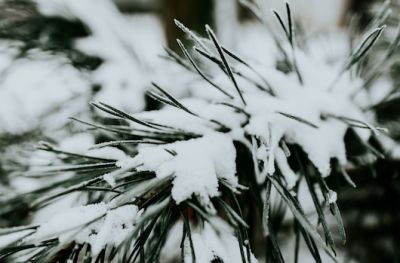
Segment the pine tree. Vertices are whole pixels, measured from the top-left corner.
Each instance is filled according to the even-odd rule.
[[[272,66],[255,63],[223,45],[210,27],[206,25],[203,38],[178,21],[174,23],[187,35],[188,43],[177,40],[181,55],[167,48],[164,58],[181,67],[183,74],[197,77],[188,90],[190,96],[178,97],[173,92],[174,80],[162,85],[154,81],[146,93],[150,110],[132,113],[104,102],[91,102],[93,113],[85,119],[72,118],[76,123],[89,128],[85,132],[95,137],[95,143],[83,151],[66,149],[56,142],[40,142],[34,156],[46,159],[46,166],[27,165],[13,176],[34,178],[40,185],[32,191],[17,194],[9,193],[0,197],[0,216],[9,227],[0,230],[0,260],[6,262],[191,262],[286,262],[279,236],[288,231],[295,237],[294,254],[298,262],[300,243],[304,243],[315,262],[322,262],[325,254],[336,262],[336,248],[346,242],[346,233],[337,202],[343,189],[357,193],[358,175],[369,169],[382,173],[382,159],[394,142],[386,143],[389,139],[385,128],[380,127],[379,108],[395,100],[392,96],[375,99],[373,91],[380,87],[378,72],[387,63],[393,63],[388,59],[380,59],[382,67],[377,68],[376,59],[393,57],[400,40],[397,36],[389,44],[381,40],[388,6],[366,27],[362,36],[352,35],[355,44],[344,61],[333,61],[313,55],[315,44],[295,32],[303,32],[292,19],[290,6],[286,4],[286,14],[273,12],[280,30],[268,30],[269,40],[264,45],[271,48]],[[51,38],[51,45],[40,43],[42,50],[50,46],[67,57],[77,51],[73,46],[64,47]],[[16,30],[8,26],[12,32],[4,38],[14,36],[29,45],[24,39],[33,40],[32,29],[27,30],[28,34],[15,36]],[[265,23],[256,6],[246,1],[248,7],[261,22]],[[387,161],[395,172],[393,157],[389,152]],[[77,140],[73,148],[86,147]],[[66,19],[53,18],[63,25]],[[34,29],[43,29],[42,24],[35,24]],[[389,91],[390,96],[397,92],[394,88]],[[50,19],[38,14],[39,20]]]

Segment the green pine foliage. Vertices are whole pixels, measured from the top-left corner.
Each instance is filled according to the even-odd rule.
[[[285,262],[280,237],[287,229],[285,214],[292,214],[289,230],[295,237],[294,255],[298,263],[300,242],[304,242],[315,262],[322,262],[322,252],[336,262],[336,251],[342,247],[354,232],[345,228],[340,210],[341,190],[357,192],[360,182],[357,171],[367,169],[381,173],[385,149],[377,137],[387,130],[361,120],[327,113],[320,116],[321,122],[332,120],[346,124],[345,144],[347,157],[355,169],[351,169],[332,158],[329,177],[324,176],[303,147],[282,137],[279,142],[289,166],[299,176],[291,187],[283,169],[277,169],[273,174],[266,174],[267,163],[257,157],[257,149],[272,143],[245,130],[253,116],[247,110],[251,103],[246,90],[240,86],[240,80],[247,80],[260,94],[279,99],[276,88],[269,79],[238,54],[224,46],[210,27],[205,25],[206,38],[201,37],[176,20],[177,26],[186,34],[192,46],[186,46],[178,39],[181,55],[167,48],[165,56],[188,72],[198,74],[204,83],[225,98],[219,103],[206,101],[206,107],[217,105],[241,117],[240,127],[244,140],[233,139],[238,185],[218,176],[219,195],[211,196],[209,202],[194,194],[179,203],[173,197],[175,173],[160,178],[156,169],[142,169],[144,164],[123,166],[118,159],[65,151],[55,143],[39,142],[38,150],[46,152],[53,158],[49,165],[38,170],[25,166],[13,175],[38,179],[44,184],[33,191],[20,194],[0,195],[0,219],[9,227],[0,230],[0,241],[14,235],[15,239],[0,247],[0,262],[60,262],[163,262],[162,254],[172,228],[179,223],[182,227],[180,246],[173,251],[182,262],[200,262],[194,234],[210,225],[217,231],[222,231],[215,222],[216,218],[233,229],[241,262],[248,263],[263,259],[267,262]],[[164,149],[170,160],[180,157],[176,145],[200,140],[207,135],[148,119],[136,114],[130,114],[105,103],[93,101],[94,121],[71,118],[97,137],[92,149],[114,148],[133,158],[140,156],[144,144]],[[30,218],[35,214],[73,194],[79,194],[85,208],[107,203],[107,209],[95,217],[73,227],[76,235],[89,229],[98,236],[96,225],[105,224],[112,213],[135,207],[138,212],[132,227],[122,226],[129,232],[121,242],[106,244],[96,255],[90,242],[80,242],[74,238],[62,239],[62,231],[41,239],[36,238],[45,226],[30,224]],[[87,33],[79,22],[67,22],[58,18],[44,18],[36,13],[30,13],[19,22],[12,21],[12,26],[5,26],[1,33],[2,38],[22,40],[21,56],[31,47],[58,52],[70,57],[76,67],[93,68],[92,60],[86,56],[84,61],[71,44],[71,36],[78,37]],[[400,37],[385,45],[381,42],[386,20],[385,10],[370,24],[346,60],[334,83],[328,83],[330,91],[345,73],[363,79],[363,88],[368,89],[382,72],[382,65],[392,68],[397,66],[390,58],[396,58]],[[307,85],[296,53],[303,47],[297,43],[296,26],[291,16],[290,6],[286,3],[286,15],[273,12],[285,38],[272,34],[280,52],[277,69],[288,75],[294,74],[300,86]],[[233,129],[221,121],[206,117],[156,83],[147,93],[152,105],[165,105],[204,123],[214,133],[227,136]],[[318,223],[312,222],[299,199],[300,183],[305,183]],[[319,130],[318,124],[292,113],[280,111],[276,115],[312,129]],[[382,114],[386,105],[394,103],[391,96],[365,110]],[[223,73],[231,85],[222,85],[216,81],[212,69]],[[357,133],[358,128],[373,134],[366,142]],[[43,43],[39,35],[49,33],[50,43]],[[247,6],[258,16],[257,7],[246,2]],[[225,262],[216,255],[212,262]],[[378,53],[379,45],[390,46]],[[110,183],[105,175],[110,175],[114,182]],[[72,229],[64,229],[60,221],[60,229],[68,232]],[[339,193],[338,203],[334,195],[335,191]],[[190,152],[201,151],[194,148]],[[259,180],[264,175],[266,180]]]

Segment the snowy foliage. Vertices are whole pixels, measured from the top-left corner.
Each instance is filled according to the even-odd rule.
[[[163,83],[168,83],[171,78],[180,73],[179,66],[171,65],[157,56],[162,53],[162,46],[165,41],[160,23],[154,16],[136,16],[130,17],[122,16],[111,0],[91,1],[46,1],[36,0],[39,15],[45,18],[57,18],[73,22],[77,21],[81,22],[90,35],[73,40],[73,48],[88,56],[99,58],[102,62],[99,67],[93,70],[82,70],[72,65],[66,55],[57,53],[52,50],[44,51],[33,49],[21,59],[18,49],[21,44],[16,40],[1,40],[1,50],[0,66],[2,73],[2,86],[0,90],[1,109],[0,118],[0,132],[17,134],[26,132],[38,128],[49,130],[48,134],[65,124],[68,117],[80,115],[88,111],[87,106],[90,101],[99,100],[109,103],[127,111],[134,112],[143,110],[146,106],[144,96],[151,80],[158,80]],[[92,92],[92,87],[97,85],[101,88],[97,91]],[[193,78],[189,76],[186,80],[182,80],[181,85]],[[50,33],[45,32],[44,38],[51,38]],[[128,33],[132,28],[136,29],[134,34]],[[93,16],[92,11],[95,7],[97,15]],[[148,34],[145,30],[152,30],[152,34]],[[43,127],[37,127],[44,121]],[[177,87],[177,94],[182,93]],[[20,121],[22,115],[25,121]]]
[[[2,85],[0,91],[0,120],[1,124],[0,129],[0,133],[11,133],[16,134],[26,132],[39,125],[39,120],[45,118],[49,112],[53,112],[61,113],[56,117],[64,119],[77,112],[70,112],[62,114],[63,107],[68,107],[59,105],[71,103],[71,100],[76,100],[81,96],[87,96],[87,92],[89,87],[89,83],[84,74],[73,67],[66,61],[55,56],[37,51],[30,55],[32,58],[21,59],[9,64],[3,70]],[[1,60],[5,61],[6,57]]]
[[[32,212],[31,224],[24,227],[4,228],[0,233],[0,259],[48,261],[84,259],[121,262],[155,262],[163,258],[172,262],[178,258],[185,262],[258,262],[253,253],[255,241],[250,239],[249,224],[255,215],[262,224],[262,242],[268,243],[267,254],[277,262],[284,262],[274,225],[283,221],[286,209],[290,210],[298,236],[302,235],[317,261],[320,247],[334,260],[335,240],[326,219],[328,215],[335,217],[341,241],[346,239],[337,202],[338,196],[325,181],[328,176],[340,176],[353,185],[345,167],[362,164],[367,160],[371,163],[381,154],[370,142],[387,130],[376,126],[374,113],[364,110],[378,101],[373,89],[366,89],[364,76],[355,70],[383,31],[381,25],[365,34],[357,48],[348,52],[332,51],[324,40],[313,40],[298,46],[295,39],[293,22],[287,5],[287,19],[277,16],[287,39],[276,39],[275,33],[267,32],[262,39],[266,44],[251,46],[251,40],[231,51],[221,44],[210,27],[206,26],[207,38],[200,37],[180,23],[175,23],[191,38],[194,49],[189,49],[178,40],[183,56],[179,58],[168,55],[180,65],[183,81],[196,77],[186,90],[187,97],[177,99],[175,93],[164,87],[176,85],[174,78],[156,78],[149,90],[145,58],[139,57],[135,41],[126,36],[127,26],[117,10],[107,1],[60,1],[38,1],[43,13],[78,17],[90,27],[93,35],[77,42],[77,46],[84,51],[102,57],[105,61],[91,76],[93,82],[101,83],[102,89],[93,98],[104,101],[92,103],[98,118],[76,121],[95,130],[91,133],[80,133],[55,144],[41,142],[27,169],[18,176],[40,181],[32,189],[0,196],[0,214],[6,218],[19,209]],[[166,105],[153,111],[142,111],[144,92],[154,100]],[[310,203],[303,204],[304,195],[311,200],[313,210],[318,216],[317,227],[307,215]],[[98,16],[91,15],[91,8],[95,2],[101,12]],[[348,137],[352,138],[361,151],[352,151]],[[112,17],[113,23],[106,23],[105,17]],[[247,31],[249,38],[259,36]],[[343,41],[343,35],[338,35],[336,40]]]
[[[183,142],[179,141],[171,144],[164,144],[160,146],[154,146],[139,148],[138,153],[134,158],[121,160],[116,164],[122,168],[137,167],[137,171],[154,171],[159,179],[174,175],[173,186],[171,193],[173,198],[177,204],[189,198],[195,194],[204,200],[204,203],[209,202],[209,198],[218,195],[218,179],[225,180],[235,189],[238,180],[235,176],[235,150],[231,139],[220,134],[216,133],[214,134],[207,134],[200,138],[193,139]]]

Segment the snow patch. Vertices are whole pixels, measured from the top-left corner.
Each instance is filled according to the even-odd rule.
[[[179,141],[174,143],[157,146],[149,146],[139,148],[139,152],[134,158],[130,160],[130,165],[134,166],[141,165],[137,170],[148,171],[154,171],[159,179],[174,176],[172,192],[172,196],[177,203],[179,203],[189,198],[194,194],[198,195],[205,200],[218,195],[218,179],[224,179],[234,187],[238,184],[237,179],[235,175],[236,169],[235,159],[236,153],[232,140],[229,136],[214,132],[205,134],[203,137],[186,141]],[[119,165],[124,166],[120,162]]]
[[[57,237],[70,232],[78,232],[79,228],[82,227],[103,216],[107,213],[107,205],[104,203],[94,204],[85,206],[81,206],[68,209],[57,214],[52,217],[46,222],[41,225],[36,232],[35,237],[37,240],[41,240],[53,237]]]
[[[274,173],[275,154],[278,149],[279,141],[284,138],[286,142],[300,145],[307,154],[310,160],[324,177],[330,173],[330,160],[336,157],[341,164],[347,163],[345,151],[344,137],[349,125],[332,117],[323,120],[323,116],[342,116],[365,121],[365,117],[357,106],[351,99],[351,94],[359,88],[360,80],[351,80],[347,73],[331,88],[329,84],[333,81],[338,71],[336,65],[330,66],[313,60],[300,53],[299,60],[302,64],[302,73],[304,80],[304,85],[300,85],[295,75],[287,75],[272,69],[268,75],[268,79],[276,92],[277,96],[273,97],[266,93],[252,92],[243,94],[248,105],[244,108],[250,115],[250,120],[245,128],[248,133],[257,137],[267,144],[268,152],[267,156],[260,160],[265,161],[269,175]],[[315,70],[315,63],[320,69],[316,77]],[[284,165],[281,157],[280,164]]]
[[[65,243],[73,240],[79,243],[89,243],[91,246],[93,256],[99,254],[106,245],[119,246],[133,229],[135,224],[138,212],[138,208],[133,205],[127,205],[116,208],[110,208],[106,203],[99,203],[90,205],[71,208],[57,214],[41,225],[33,236],[34,240],[39,241],[54,237],[58,237],[61,243]]]
[[[235,131],[242,128],[240,126],[245,120],[244,116],[240,114],[236,114],[233,109],[223,105],[215,104],[199,99],[189,98],[191,99],[181,99],[180,102],[187,108],[200,117],[195,116],[175,107],[170,106],[166,106],[160,110],[143,112],[135,115],[136,117],[172,127],[197,134],[203,134],[207,132],[210,132],[219,127],[218,125],[209,120],[214,120]],[[133,123],[132,126],[137,128],[137,124]]]
[[[203,263],[209,263],[218,258],[225,262],[239,263],[242,262],[238,240],[233,234],[232,229],[220,220],[211,220],[214,225],[206,222],[203,229],[197,229],[193,231],[192,237],[196,262]],[[188,263],[192,262],[191,248],[187,237],[185,240],[185,249],[184,262]],[[258,262],[256,258],[251,253],[251,262],[254,263]],[[215,225],[218,227],[216,231]]]
[[[108,173],[104,175],[103,174],[103,179],[112,187],[114,187],[116,184],[115,178],[113,174],[112,173]]]
[[[40,121],[48,117],[48,115],[54,115],[59,112],[59,107],[65,104],[70,100],[80,96],[84,96],[85,92],[89,89],[89,84],[83,73],[76,69],[63,58],[35,51],[31,55],[33,59],[21,59],[16,61],[8,66],[1,81],[0,96],[0,132],[19,134],[40,126]]]
[[[329,196],[328,203],[331,204],[335,203],[337,200],[337,193],[335,191],[331,190],[329,190]]]
[[[35,230],[31,229],[27,229],[29,230],[24,230],[11,233],[10,234],[0,235],[0,249],[11,245],[21,240],[31,234],[35,232]]]

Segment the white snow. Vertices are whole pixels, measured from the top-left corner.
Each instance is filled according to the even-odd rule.
[[[59,142],[59,148],[64,151],[74,153],[81,154],[93,157],[104,158],[108,159],[117,160],[125,158],[126,154],[121,150],[117,148],[113,147],[105,147],[93,149],[89,149],[95,144],[95,139],[93,134],[87,133],[76,133],[67,138]]]
[[[17,231],[9,234],[1,235],[0,236],[0,249],[8,246],[21,240],[31,234],[35,232],[35,230],[31,229],[26,229],[28,230]]]
[[[183,74],[174,65],[170,68],[150,54],[162,53],[159,47],[165,41],[159,21],[153,17],[123,17],[110,0],[37,0],[44,15],[62,15],[71,19],[79,18],[86,23],[93,35],[76,42],[77,47],[87,53],[101,57],[105,62],[89,77],[78,71],[61,58],[40,54],[33,60],[23,60],[13,66],[1,83],[0,94],[0,132],[21,132],[36,126],[38,120],[57,107],[78,96],[88,101],[88,89],[91,82],[101,84],[102,88],[93,98],[129,112],[138,112],[144,108],[144,93],[149,87],[150,79],[157,79],[170,93],[192,96],[179,101],[199,117],[168,105],[161,110],[136,113],[135,117],[194,133],[200,138],[160,145],[140,144],[136,156],[127,157],[127,153],[113,147],[90,149],[96,139],[88,133],[79,133],[61,141],[58,146],[63,150],[98,157],[119,160],[117,164],[122,169],[114,173],[104,174],[103,178],[111,187],[115,186],[116,175],[123,175],[122,170],[135,167],[138,171],[154,171],[158,179],[173,178],[172,197],[178,204],[194,196],[206,204],[211,198],[219,195],[219,180],[225,180],[234,188],[238,186],[236,174],[236,150],[232,140],[245,141],[248,135],[253,136],[261,142],[256,152],[256,158],[266,167],[263,176],[274,174],[276,167],[281,171],[290,190],[295,184],[299,176],[290,168],[285,152],[278,146],[280,141],[299,145],[324,177],[331,171],[330,162],[334,157],[343,165],[347,163],[344,140],[348,125],[334,118],[321,119],[321,115],[343,116],[363,121],[370,120],[374,116],[367,116],[359,108],[377,102],[387,95],[391,87],[390,80],[383,78],[368,93],[362,89],[362,80],[347,73],[336,79],[342,65],[338,61],[348,52],[342,35],[334,36],[330,39],[319,39],[308,44],[306,52],[298,51],[296,55],[304,85],[300,85],[295,74],[284,74],[274,69],[277,58],[275,48],[269,35],[259,27],[245,25],[240,29],[242,41],[238,41],[236,48],[271,84],[277,96],[273,97],[256,89],[252,84],[242,78],[237,79],[247,104],[243,107],[231,82],[225,75],[219,73],[212,76],[213,81],[237,97],[231,101],[192,73]],[[47,210],[42,210],[32,219],[41,225],[35,234],[28,237],[37,242],[56,237],[63,243],[73,240],[79,243],[90,243],[93,255],[97,255],[107,244],[117,246],[133,231],[138,215],[138,208],[132,204],[115,208],[108,204],[102,203],[69,207],[76,201],[75,205],[83,203],[75,196],[70,195],[74,200],[65,198]],[[197,262],[207,263],[218,257],[225,262],[241,262],[238,242],[228,224],[213,218],[202,227],[193,227],[193,239]],[[0,237],[0,249],[32,234],[35,230],[24,230]],[[303,181],[298,196],[306,212],[314,210],[309,193]],[[31,190],[39,186],[30,179],[18,178],[11,183],[19,189]],[[245,115],[217,102],[228,102],[243,108],[250,116],[249,123],[244,126]],[[330,23],[338,18],[338,13],[334,12],[326,17],[318,11],[316,15],[323,24]],[[30,164],[52,164],[54,157],[44,155],[48,162],[43,162],[43,156],[35,155]],[[392,149],[394,142],[382,139],[383,143],[394,156],[400,156],[398,147]],[[191,252],[189,240],[185,240],[185,262],[191,262]],[[6,69],[12,60],[12,56],[6,55],[0,62],[0,69]],[[225,134],[215,131],[219,125],[209,120],[215,120],[232,130]],[[330,190],[328,202],[333,204],[337,199],[337,193]],[[307,12],[315,13],[316,9],[312,8],[293,14],[301,18]],[[368,139],[370,132],[366,129],[359,131],[363,139]],[[288,117],[284,114],[305,120],[317,128]],[[339,6],[340,2],[324,5],[326,9]],[[234,65],[235,68],[250,74],[242,65]],[[327,51],[323,46],[334,43],[336,47],[329,46]],[[182,231],[182,222],[178,222],[178,230]],[[132,123],[131,128],[139,128],[138,124]],[[260,81],[259,77],[251,75],[254,80]],[[178,236],[173,228],[171,235]],[[252,255],[252,262],[258,261]],[[92,14],[95,5],[96,15]],[[264,178],[258,178],[261,183]]]
[[[144,93],[150,86],[151,80],[162,84],[166,84],[166,89],[171,91],[175,94],[181,94],[187,89],[186,85],[194,77],[189,74],[182,74],[182,68],[176,64],[168,62],[157,56],[164,53],[162,48],[166,41],[161,20],[155,15],[122,15],[111,0],[85,0],[83,4],[82,0],[58,0],[54,1],[36,0],[42,13],[49,16],[54,15],[62,16],[68,19],[78,19],[84,22],[91,32],[90,36],[80,39],[76,43],[76,47],[86,54],[100,57],[104,62],[91,75],[92,81],[101,86],[100,91],[95,94],[93,100],[102,101],[126,111],[135,112],[141,111],[145,106]],[[96,10],[96,16],[93,15],[93,10]],[[175,83],[172,90],[171,83]]]
[[[35,239],[40,240],[47,239],[53,237],[57,237],[72,231],[77,232],[81,228],[95,220],[103,216],[107,213],[107,205],[103,203],[96,204],[76,207],[68,209],[56,214],[47,221],[40,226],[35,235]]]
[[[331,190],[329,192],[329,196],[328,203],[331,204],[335,203],[337,200],[337,193],[335,191]]]
[[[246,128],[248,133],[264,138],[264,141],[268,142],[269,152],[268,158],[273,160],[267,162],[273,165],[274,156],[278,146],[279,141],[284,137],[287,142],[299,144],[308,155],[310,159],[323,175],[328,175],[330,168],[330,159],[336,157],[342,163],[346,162],[344,143],[343,138],[348,126],[336,120],[323,121],[317,116],[323,112],[316,107],[312,107],[314,102],[322,102],[317,98],[311,100],[306,97],[297,97],[298,101],[291,100],[287,101],[276,99],[266,96],[257,96],[245,97],[248,102],[247,110],[252,116],[250,122]],[[277,113],[282,112],[301,118],[318,126],[318,128],[313,128],[308,125]],[[269,166],[268,171],[270,175],[274,172],[274,168]]]
[[[236,42],[236,52],[253,66],[257,68],[266,66],[271,67],[275,66],[276,60],[279,53],[278,49],[273,41],[271,34],[266,30],[264,25],[260,25],[255,23],[245,23],[238,28],[239,32],[236,37],[241,40]]]
[[[48,221],[53,216],[61,211],[68,210],[74,207],[83,206],[87,201],[87,196],[83,195],[79,192],[74,192],[57,199],[54,201],[36,211],[32,217],[31,224],[36,225],[40,225]]]
[[[219,258],[224,262],[228,262],[237,263],[242,262],[238,240],[233,234],[233,230],[225,223],[221,220],[211,219],[212,224],[206,222],[203,229],[194,229],[192,236],[194,251],[196,258],[196,262],[203,263],[207,263],[212,262],[213,259]],[[189,240],[188,237],[185,241],[185,253],[184,262],[188,263],[192,262],[192,258]],[[256,258],[251,253],[251,262],[254,263],[258,262]],[[245,247],[241,248],[246,251]]]
[[[85,152],[86,155],[94,157],[110,159],[115,160],[126,158],[126,154],[121,150],[114,147],[101,147],[103,148],[95,149],[91,149]]]
[[[92,134],[88,133],[76,133],[67,138],[60,141],[59,146],[63,151],[75,153],[83,153],[89,149],[95,142],[94,136]]]
[[[203,134],[214,130],[218,125],[209,121],[210,120],[214,120],[235,131],[241,129],[240,124],[245,120],[243,115],[235,114],[233,110],[225,106],[207,102],[207,101],[195,98],[190,98],[188,99],[181,99],[180,101],[183,105],[194,113],[201,117],[196,117],[180,109],[170,106],[166,106],[160,110],[154,111],[145,111],[134,115],[140,119],[149,120],[156,123],[169,126],[189,132],[192,132],[196,134]],[[133,122],[132,127],[137,127],[144,128],[134,123]]]
[[[40,225],[36,233],[32,236],[33,240],[38,241],[45,240],[52,237],[58,237],[61,243],[65,243],[74,240],[79,243],[89,243],[91,246],[91,251],[93,255],[98,255],[106,245],[118,246],[132,232],[136,219],[138,211],[137,207],[133,205],[126,205],[115,208],[110,208],[105,202],[96,204],[74,207],[58,213]]]
[[[380,143],[384,149],[386,153],[386,155],[395,160],[400,160],[400,145],[392,139],[389,137],[385,136],[381,136],[378,138]]]
[[[205,222],[204,227],[196,226],[191,225],[192,238],[193,242],[196,259],[196,262],[203,263],[208,263],[217,258],[217,257],[221,259],[225,262],[239,263],[242,262],[238,240],[234,234],[234,229],[221,219],[211,216],[209,222]],[[180,221],[174,225],[168,235],[166,243],[161,252],[161,258],[165,259],[166,262],[175,262],[179,260],[181,255],[176,248],[180,246],[183,228],[183,223]],[[192,259],[190,243],[187,236],[184,243],[184,262],[188,263],[192,262]],[[252,253],[251,256],[251,262],[254,263],[258,262]],[[246,248],[242,248],[246,251]]]
[[[288,163],[287,159],[282,149],[281,148],[277,148],[275,156],[276,163],[281,172],[284,176],[287,183],[288,190],[294,187],[298,178],[298,177],[295,173],[290,167]]]
[[[114,187],[116,184],[115,178],[113,174],[112,173],[108,173],[104,175],[103,174],[103,179],[112,187]]]
[[[340,116],[365,121],[368,117],[361,112],[358,102],[353,101],[353,93],[361,88],[362,81],[358,78],[353,78],[347,72],[337,79],[341,66],[337,61],[331,61],[332,56],[324,56],[322,51],[314,51],[312,56],[299,51],[298,58],[299,67],[304,81],[304,85],[300,84],[294,73],[288,75],[271,68],[260,68],[274,89],[276,97],[255,89],[248,83],[240,82],[242,91],[247,105],[243,108],[250,116],[249,122],[243,129],[241,126],[246,118],[243,114],[235,112],[226,106],[215,104],[206,97],[202,99],[184,99],[180,100],[186,107],[201,117],[194,116],[179,109],[168,106],[158,111],[144,112],[134,115],[140,118],[198,134],[203,134],[218,127],[206,120],[214,119],[232,129],[231,136],[237,140],[242,140],[244,136],[243,131],[260,139],[263,143],[258,151],[268,174],[273,174],[275,170],[276,156],[280,140],[284,139],[287,143],[300,145],[307,154],[310,160],[324,177],[330,173],[330,160],[335,157],[342,164],[347,163],[344,141],[344,135],[348,128],[348,124],[334,118],[322,119],[325,115]],[[296,177],[286,164],[284,156],[279,152],[279,164],[285,172],[289,185],[293,184]],[[221,81],[227,90],[234,91],[227,78],[221,79],[218,74],[215,79]],[[371,133],[366,129],[357,129],[363,139],[367,139]],[[239,107],[243,106],[237,97],[233,103]],[[226,98],[220,101],[232,103]],[[137,128],[137,123],[132,125]],[[300,121],[292,118],[305,120]],[[284,115],[294,116],[293,118]]]
[[[109,210],[103,222],[99,222],[94,229],[98,234],[92,234],[88,237],[89,239],[89,243],[91,244],[92,254],[96,255],[99,254],[104,247],[109,244],[115,246],[120,245],[128,236],[132,232],[137,215],[138,211],[137,207],[133,205],[125,205],[112,210]]]
[[[365,121],[365,117],[359,108],[351,99],[351,93],[358,89],[361,83],[359,79],[351,79],[347,73],[343,75],[332,89],[330,85],[340,71],[336,64],[330,65],[309,57],[300,52],[299,59],[301,71],[304,81],[304,86],[300,85],[295,75],[288,75],[272,70],[268,71],[269,80],[278,97],[273,97],[265,93],[255,92],[248,93],[244,95],[247,105],[245,109],[251,116],[249,124],[245,128],[248,133],[260,138],[268,144],[268,156],[263,160],[267,165],[267,170],[270,175],[274,172],[274,161],[279,142],[283,137],[286,142],[300,145],[307,154],[309,158],[318,169],[322,175],[327,176],[330,172],[330,158],[337,158],[341,164],[347,163],[343,138],[348,125],[338,120],[330,118],[322,121],[321,116],[327,114],[346,117]],[[314,128],[309,125],[285,116],[279,113],[288,114],[306,121],[318,127]],[[364,137],[369,138],[369,130],[359,131],[368,134]],[[318,67],[318,74],[315,74],[315,67]],[[282,161],[283,155],[279,164],[284,165]]]
[[[387,98],[392,90],[393,85],[392,80],[391,80],[386,77],[382,77],[376,81],[372,87],[371,87],[369,92],[370,100],[366,106],[371,105],[373,105],[383,101],[386,97]]]
[[[130,165],[133,167],[142,164],[137,170],[145,170],[154,171],[159,179],[174,176],[172,194],[173,199],[178,203],[190,198],[194,194],[207,201],[211,197],[218,195],[218,179],[224,179],[235,188],[237,184],[237,179],[235,175],[236,169],[235,159],[236,153],[232,140],[229,136],[215,132],[205,134],[203,137],[186,141],[179,141],[174,143],[157,146],[140,147],[137,155],[130,160]],[[125,166],[127,161],[122,161],[120,164],[125,162]],[[170,152],[176,153],[176,155],[171,154]]]
[[[20,176],[16,177],[11,179],[10,185],[16,193],[22,194],[24,193],[28,193],[38,189],[42,187],[42,182],[34,178],[28,178]]]
[[[40,125],[40,120],[50,115],[57,113],[58,108],[72,99],[78,96],[84,96],[84,92],[88,90],[89,84],[86,79],[85,75],[66,62],[65,59],[36,51],[32,51],[32,59],[25,58],[8,65],[7,71],[3,71],[3,75],[1,80],[0,97],[0,132],[5,132],[17,134],[28,131]]]

